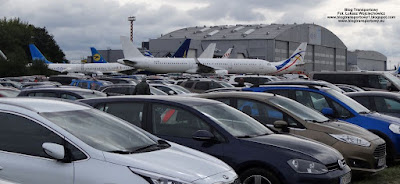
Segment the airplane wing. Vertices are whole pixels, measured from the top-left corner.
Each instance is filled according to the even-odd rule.
[[[198,66],[197,69],[196,73],[209,73],[224,74],[228,74],[228,71],[226,69],[220,68],[216,68],[208,66],[203,64],[196,58],[194,58],[197,65]]]

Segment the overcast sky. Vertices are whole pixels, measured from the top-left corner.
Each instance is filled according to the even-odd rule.
[[[0,0],[0,15],[9,18],[17,17],[38,27],[46,27],[66,55],[68,60],[78,60],[90,55],[89,47],[93,46],[99,49],[121,49],[118,36],[123,35],[130,36],[130,27],[127,18],[134,15],[138,19],[134,23],[134,43],[139,46],[141,42],[156,38],[163,34],[186,27],[208,25],[206,26],[233,24],[263,24],[278,23],[283,24],[304,23],[315,23],[330,30],[340,38],[350,50],[376,50],[388,56],[389,68],[400,61],[400,0],[305,0],[301,1],[289,0],[204,0],[200,1],[190,0],[83,0]],[[326,18],[330,15],[335,16],[339,10],[343,12],[344,8],[374,8],[390,16],[396,16],[395,20],[387,20],[383,23],[340,23],[336,20]]]

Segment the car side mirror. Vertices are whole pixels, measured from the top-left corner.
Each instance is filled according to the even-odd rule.
[[[45,153],[51,157],[58,160],[64,160],[65,156],[65,151],[64,146],[58,144],[52,143],[47,143],[47,142],[42,144],[42,147]]]
[[[322,109],[321,112],[322,114],[329,117],[333,117],[334,113],[332,108],[326,107]]]
[[[206,130],[199,130],[195,132],[192,137],[194,140],[203,141],[207,141],[214,140],[215,138],[215,136],[210,132]]]
[[[289,126],[287,122],[282,120],[278,120],[273,123],[274,127],[274,128],[279,129],[283,132],[289,132],[289,130],[288,126]]]
[[[175,93],[175,92],[171,90],[169,91],[168,92],[169,95],[174,95]]]

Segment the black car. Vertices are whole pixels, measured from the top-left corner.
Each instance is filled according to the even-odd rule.
[[[389,92],[377,91],[366,91],[362,92],[357,92],[347,93],[347,95],[355,100],[370,110],[373,111],[392,116],[399,117],[400,119],[400,94],[398,93]]]
[[[188,97],[170,96],[125,96],[105,98],[87,99],[81,101],[103,111],[110,113],[165,139],[193,148],[212,155],[222,160],[231,166],[238,173],[242,183],[285,183],[289,184],[314,183],[349,183],[351,179],[350,169],[346,164],[341,154],[336,150],[330,147],[316,142],[287,135],[276,134],[247,115],[223,103],[212,100]]]
[[[116,84],[112,85],[101,86],[99,89],[99,91],[100,91],[107,94],[109,96],[113,96],[130,95],[134,95],[133,93],[136,86],[136,84]],[[151,95],[166,95],[168,94],[156,88],[150,86],[150,91]]]
[[[24,97],[22,96],[31,97],[43,97],[60,98],[73,100],[89,98],[101,97],[105,97],[108,96],[104,93],[98,91],[86,89],[78,88],[73,87],[75,88],[67,87],[69,88],[60,87],[56,87],[54,88],[51,87],[47,88],[37,88],[25,89],[21,91],[18,95],[18,97]]]

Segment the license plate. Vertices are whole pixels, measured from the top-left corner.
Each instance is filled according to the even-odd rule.
[[[340,184],[347,184],[351,182],[351,172],[350,172],[346,174],[340,178]]]
[[[386,163],[386,159],[385,158],[381,158],[379,159],[378,160],[378,167],[384,166]]]

